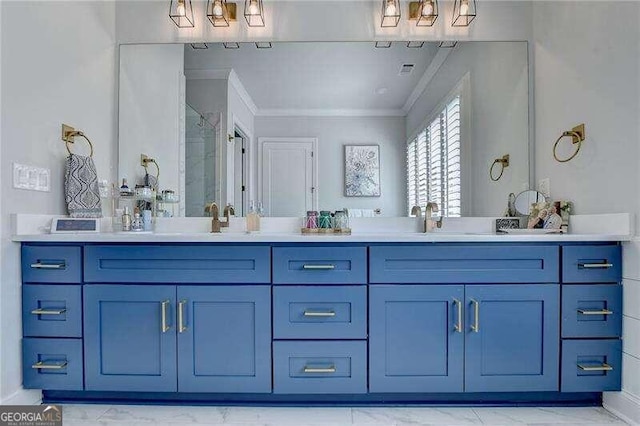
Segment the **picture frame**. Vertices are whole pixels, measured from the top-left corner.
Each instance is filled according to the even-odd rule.
[[[374,144],[368,145],[344,145],[344,195],[347,197],[379,197],[381,194],[380,181],[380,152],[379,145]]]

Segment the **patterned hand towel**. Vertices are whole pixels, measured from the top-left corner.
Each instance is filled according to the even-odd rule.
[[[67,158],[65,176],[65,196],[68,212],[71,217],[102,217],[101,201],[98,186],[97,172],[92,157],[70,154]]]

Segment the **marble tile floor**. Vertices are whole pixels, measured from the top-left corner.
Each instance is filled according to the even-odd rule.
[[[363,426],[478,425],[527,425],[531,426],[560,425],[566,426],[625,425],[626,423],[600,407],[442,407],[296,407],[215,407],[193,406],[146,406],[124,405],[63,405],[64,426],[148,426],[152,424],[158,426],[192,425],[197,426],[344,426],[348,425]]]

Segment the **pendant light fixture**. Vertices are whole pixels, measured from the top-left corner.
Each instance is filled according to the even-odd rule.
[[[416,20],[416,26],[426,26],[430,27],[433,26],[438,16],[438,0],[420,0],[422,1],[410,2],[410,7],[409,20]]]
[[[382,0],[382,14],[381,27],[397,27],[401,17],[401,11],[400,4],[399,0]]]
[[[265,25],[264,17],[263,0],[245,0],[245,4],[244,15],[248,25],[251,27],[264,27]]]
[[[235,3],[229,3],[225,0],[208,0],[207,5],[207,16],[209,20],[214,27],[229,27],[231,21],[235,21],[236,9]]]
[[[455,0],[454,4],[453,13],[452,26],[457,27],[464,27],[468,26],[473,20],[476,16],[476,0]]]
[[[194,28],[194,18],[192,4],[191,0],[171,0],[170,7],[169,16],[178,28]]]

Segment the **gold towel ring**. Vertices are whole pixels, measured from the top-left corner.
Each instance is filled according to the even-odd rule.
[[[563,132],[559,138],[556,141],[553,148],[553,155],[555,160],[559,162],[564,163],[569,161],[576,157],[580,150],[582,142],[585,140],[585,133],[584,124],[574,127],[572,130]],[[557,148],[560,141],[565,137],[572,137],[572,144],[577,144],[577,148],[572,155],[565,159],[560,159],[557,154]]]
[[[496,181],[500,180],[503,175],[505,168],[509,166],[509,153],[501,158],[499,158],[495,159],[490,168],[489,174],[492,181]],[[500,164],[501,166],[500,173],[495,179],[494,176],[494,168],[496,164]]]
[[[93,146],[91,142],[88,137],[81,132],[74,132],[74,134],[70,136],[79,136],[84,138],[87,142],[90,148],[90,155],[88,156],[92,157],[93,155]],[[69,154],[70,156],[72,153],[69,146],[70,143],[75,143],[72,141],[66,141],[66,147]]]
[[[67,152],[71,155],[72,153],[69,144],[74,144],[74,138],[77,136],[83,137],[89,145],[90,149],[90,157],[94,156],[93,155],[93,147],[92,143],[86,135],[81,131],[76,130],[72,127],[64,124],[62,124],[62,140],[65,141]]]

